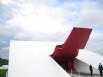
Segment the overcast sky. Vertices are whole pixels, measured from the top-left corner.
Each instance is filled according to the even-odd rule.
[[[4,58],[8,58],[10,40],[16,40],[35,41],[47,41],[60,42],[64,42],[68,36],[73,27],[81,27],[92,28],[93,30],[86,46],[86,50],[87,49],[91,51],[96,52],[102,55],[103,55],[103,0],[0,0],[0,57]]]

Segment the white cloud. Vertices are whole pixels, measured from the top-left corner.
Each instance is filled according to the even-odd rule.
[[[90,27],[91,26],[92,27],[94,25],[98,25],[99,26],[103,25],[103,21],[102,23],[103,17],[103,9],[100,9],[99,4],[98,6],[97,2],[88,2],[90,1],[83,3],[82,10],[81,8],[79,22],[77,23],[80,23],[78,24],[86,27]]]
[[[34,6],[31,4],[24,4],[21,9],[23,14],[23,16],[19,15],[20,16],[14,16],[16,17],[8,22],[8,23],[17,24],[15,25],[20,25],[24,30],[38,32],[53,32],[62,31],[66,31],[66,27],[64,23],[65,17],[64,19],[65,14],[65,10],[61,9],[63,8],[57,7],[51,7],[43,5],[40,6],[36,5],[38,6]]]
[[[28,40],[37,41],[57,41],[62,42],[67,38],[67,34],[64,32],[48,33],[44,32],[33,32],[33,33],[25,31],[24,31],[17,33],[13,39],[16,40],[23,40],[30,41]]]
[[[21,28],[19,26],[15,26],[8,24],[7,23],[4,27],[4,25],[0,27],[0,35],[3,35],[10,36],[14,35],[20,31],[21,31]]]
[[[31,38],[35,38],[35,35],[26,31],[20,31],[22,32],[18,32],[17,35],[16,33],[13,39],[16,40],[23,40],[27,41],[33,39]]]
[[[0,0],[0,3],[6,4],[6,5],[10,3],[11,0]]]
[[[0,27],[1,25],[2,24],[7,23],[5,22],[13,18],[13,17],[12,13],[13,15],[11,7],[8,5],[7,5],[0,3]]]

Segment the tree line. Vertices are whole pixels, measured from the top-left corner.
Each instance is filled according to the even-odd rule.
[[[4,65],[8,65],[8,61],[9,60],[5,59],[0,58],[0,66]]]

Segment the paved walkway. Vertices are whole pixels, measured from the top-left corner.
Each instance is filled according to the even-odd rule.
[[[89,76],[91,75],[86,76],[73,74],[73,77],[103,77],[103,76],[97,75]]]
[[[103,76],[98,75],[100,74],[95,74],[92,76],[89,75],[91,74],[87,73],[81,73],[79,74],[78,72],[74,72],[72,75],[72,77],[99,77],[103,77]],[[71,73],[69,71],[68,73],[71,75]]]

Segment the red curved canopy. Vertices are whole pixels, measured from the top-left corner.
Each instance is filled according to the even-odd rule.
[[[67,68],[68,66],[68,70],[72,70],[70,69],[75,70],[74,65],[73,67],[73,62],[74,58],[78,55],[78,51],[79,49],[83,49],[85,46],[91,33],[92,29],[88,28],[82,28],[74,27],[71,33],[64,43],[65,44],[59,45],[56,46],[53,54],[51,55],[54,60],[58,62],[67,62],[68,64]]]

